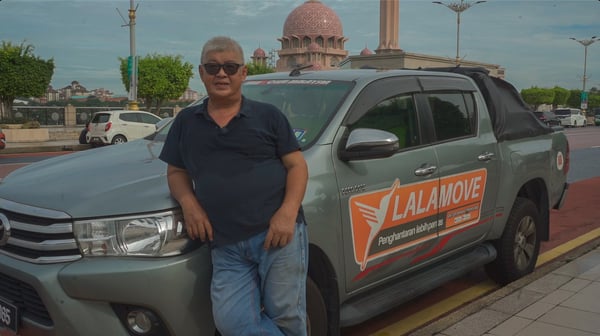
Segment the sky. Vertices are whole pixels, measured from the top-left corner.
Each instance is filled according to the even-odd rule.
[[[600,41],[587,46],[587,60],[584,46],[571,38],[584,41],[600,35],[600,0],[489,0],[472,6],[461,14],[460,31],[460,57],[469,60],[499,65],[505,68],[505,76],[518,90],[534,87],[561,87],[569,89],[582,89],[584,69],[586,64],[586,89],[600,88]],[[119,58],[129,56],[131,42],[127,16],[131,0],[0,0],[0,40],[17,44],[24,43],[34,46],[34,56],[54,60],[55,68],[51,84],[56,90],[76,81],[88,89],[105,88],[120,96],[128,94],[119,74]],[[195,67],[189,87],[201,93],[205,91],[197,73],[200,51],[204,42],[216,35],[230,36],[242,44],[247,62],[259,46],[268,53],[280,49],[278,38],[282,37],[285,20],[291,11],[305,0],[135,0],[136,11],[135,40],[136,55],[180,55]],[[427,0],[400,0],[399,47],[406,52],[433,55],[455,59],[457,14],[446,7]],[[363,48],[377,49],[379,42],[379,0],[322,0],[321,2],[335,11],[341,21],[349,55],[358,55]],[[442,3],[450,4],[458,1],[449,0]]]

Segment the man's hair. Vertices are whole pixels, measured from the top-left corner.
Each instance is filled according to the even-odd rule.
[[[204,62],[209,53],[215,52],[219,52],[232,51],[239,55],[240,59],[238,60],[243,64],[244,60],[243,50],[239,43],[232,39],[228,37],[222,36],[216,36],[207,41],[204,45],[202,50],[201,57],[201,64],[204,64]]]

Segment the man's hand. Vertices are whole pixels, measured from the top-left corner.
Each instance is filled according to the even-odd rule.
[[[287,214],[280,208],[273,216],[270,221],[270,225],[264,243],[264,248],[268,249],[272,247],[283,247],[290,243],[294,235],[296,223],[297,212],[292,212],[292,214]]]
[[[213,240],[213,229],[206,213],[196,198],[192,186],[192,182],[186,170],[172,165],[168,165],[167,172],[167,179],[171,194],[179,203],[183,211],[185,226],[187,232],[191,239],[195,239],[200,238],[202,242]]]
[[[191,239],[195,239],[199,238],[202,242],[206,242],[206,240],[213,241],[213,231],[212,226],[205,211],[201,207],[194,199],[194,200],[185,205],[181,204],[182,206],[186,231]]]

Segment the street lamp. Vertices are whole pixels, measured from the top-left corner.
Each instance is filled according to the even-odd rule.
[[[476,1],[472,2],[462,0],[459,2],[444,3],[440,1],[433,1],[433,3],[442,5],[454,11],[457,15],[457,22],[456,45],[456,65],[460,64],[459,48],[460,26],[460,17],[461,13],[465,11],[474,5],[486,2],[487,1]]]
[[[597,37],[598,36],[594,36],[590,39],[586,40],[579,40],[573,37],[569,38],[572,40],[576,41],[584,46],[584,63],[583,84],[583,92],[585,92],[586,88],[586,81],[587,79],[586,74],[587,54],[587,47],[595,42],[599,40]]]
[[[582,82],[583,80],[583,86],[581,98],[581,107],[584,111],[584,115],[585,113],[588,105],[583,103],[587,100],[586,88],[587,74],[586,76],[587,60],[587,50],[588,46],[592,44],[597,41],[598,41],[597,36],[594,36],[590,38],[592,39],[583,40],[579,40],[573,37],[569,38],[579,43],[584,46],[584,60],[583,77]]]
[[[130,0],[130,9],[128,10],[128,14],[129,22],[126,21],[117,8],[117,11],[123,19],[125,23],[122,27],[129,27],[130,39],[130,55],[128,59],[128,73],[130,81],[128,109],[133,110],[139,110],[137,99],[138,76],[137,63],[136,48],[135,39],[136,12],[139,5],[134,7],[134,0]]]

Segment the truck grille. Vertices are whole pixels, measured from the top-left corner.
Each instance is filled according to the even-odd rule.
[[[7,299],[17,307],[24,318],[31,320],[48,327],[52,327],[53,323],[46,308],[36,290],[31,286],[23,282],[4,274],[0,274],[0,297]]]
[[[46,264],[73,261],[82,258],[81,254],[74,237],[72,220],[67,214],[52,210],[38,208],[16,203],[8,200],[0,199],[0,252],[20,260],[40,264]]]

